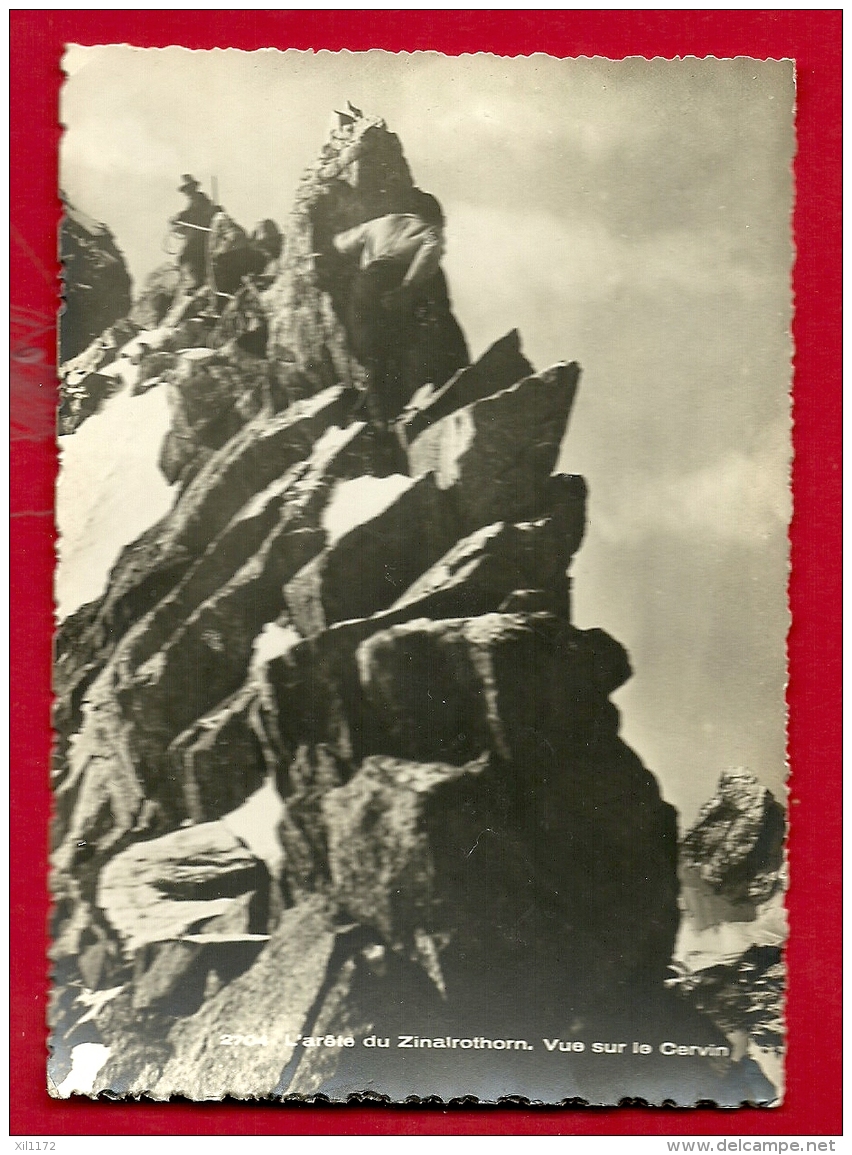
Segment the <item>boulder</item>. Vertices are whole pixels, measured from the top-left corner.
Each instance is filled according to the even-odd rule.
[[[343,621],[298,643],[290,643],[272,658],[265,674],[275,730],[284,736],[284,746],[292,750],[305,740],[312,744],[325,743],[345,762],[360,748],[364,707],[353,656],[360,643],[380,630],[421,617],[444,618],[481,614],[500,609],[506,599],[520,599],[519,608],[530,606],[568,618],[566,567],[583,531],[585,486],[580,478],[551,478],[560,503],[548,515],[530,523],[489,525],[458,542],[388,608],[365,618]],[[284,762],[278,772],[279,788],[286,794],[290,792],[290,768]],[[309,683],[315,691],[307,697],[300,688]]]
[[[269,879],[265,866],[220,822],[185,827],[162,837],[133,845],[116,855],[101,871],[96,903],[121,940],[129,958],[146,945],[184,937],[248,901],[251,907],[246,931],[265,932],[268,907]]]
[[[426,428],[409,446],[408,455],[412,476],[434,471],[439,487],[455,489],[463,533],[497,520],[518,520],[535,516],[541,507],[542,496],[556,462],[569,419],[579,377],[578,365],[558,365],[502,391],[459,409]]]
[[[600,824],[595,840],[587,828],[589,810],[574,797],[558,818],[551,814],[570,792],[558,780],[589,773],[579,760],[539,778],[541,768],[519,760],[501,761],[486,754],[462,766],[412,761],[377,755],[367,758],[348,783],[324,794],[321,805],[333,893],[343,914],[374,931],[387,946],[419,965],[444,999],[456,1004],[497,1005],[523,972],[556,982],[576,1011],[586,1013],[602,998],[610,1005],[665,972],[676,926],[674,858],[656,855],[654,844],[665,831],[672,850],[673,814],[652,791],[639,806],[627,766],[612,747],[602,767],[614,780],[602,792],[583,782],[599,806],[605,794],[613,820]],[[539,793],[538,814],[517,799]],[[606,895],[607,919],[588,897]],[[524,1007],[531,1022],[546,1008]],[[638,862],[646,863],[640,885],[635,882]],[[627,796],[619,800],[618,787],[627,787]]]
[[[607,697],[630,675],[624,650],[600,630],[578,631],[558,616],[541,614],[489,614],[475,618],[431,621],[423,617],[377,630],[375,621],[344,623],[269,664],[268,675],[291,746],[300,738],[333,759],[341,790],[357,778],[368,795],[374,787],[364,769],[375,755],[429,766],[464,767],[488,754],[496,767],[485,776],[469,830],[489,831],[479,852],[496,856],[491,871],[507,871],[505,890],[546,927],[554,916],[553,902],[571,907],[565,918],[597,947],[595,974],[618,990],[641,973],[662,976],[668,963],[677,926],[676,830],[673,811],[661,801],[655,780],[617,737],[618,717]],[[315,860],[300,866],[299,885],[325,874],[323,856],[335,838],[324,819],[331,779],[310,778],[311,759],[303,759],[297,776],[290,767],[278,777],[290,820],[301,837],[299,856]],[[491,905],[488,920],[511,936],[519,911],[509,897],[503,923]],[[429,783],[455,780],[449,771],[422,773]],[[299,685],[315,689],[310,702],[299,703]],[[441,821],[450,829],[449,806]],[[571,879],[585,880],[579,891]],[[411,829],[424,829],[413,817]]]
[[[374,632],[357,646],[355,661],[364,701],[362,723],[372,750],[424,761],[440,760],[460,765],[490,748],[499,756],[524,756],[549,751],[551,758],[585,744],[596,727],[612,728],[607,697],[629,677],[630,667],[622,647],[601,631],[579,631],[552,614],[489,614],[478,617],[440,620],[416,619]]]
[[[453,788],[460,780],[486,777],[487,755],[462,767],[436,763],[415,763],[375,755],[365,760],[350,782],[324,793],[321,806],[328,847],[328,865],[334,896],[342,911],[355,921],[375,929],[388,946],[421,961],[442,994],[446,994],[436,952],[427,952],[425,937],[448,928],[446,898],[436,891],[436,825],[453,821],[448,814],[459,801]],[[443,803],[443,796],[453,794],[452,802]]]
[[[630,753],[614,744],[592,751],[585,788],[594,791],[595,772],[616,779],[589,801],[589,811],[608,811],[594,842],[579,806],[562,830],[527,827],[515,802],[517,778],[531,789],[528,764],[483,757],[462,766],[420,763],[378,755],[367,758],[348,782],[323,794],[321,804],[333,896],[341,913],[376,935],[378,941],[343,960],[334,981],[327,980],[313,1032],[372,1040],[362,1052],[308,1050],[281,1085],[291,1094],[323,1094],[338,1102],[370,1085],[398,1102],[411,1095],[453,1097],[460,1088],[489,1102],[502,1095],[529,1095],[552,1103],[573,1095],[598,1103],[610,1102],[614,1087],[658,1103],[674,1094],[681,1103],[712,1095],[720,1102],[737,1102],[737,1081],[726,1037],[712,1024],[660,989],[676,918],[675,815],[656,795],[642,809],[632,791],[621,800]],[[566,1057],[541,1045],[542,1037],[613,1038],[617,1035],[651,1040],[653,1055],[640,1065],[589,1053]],[[663,1040],[682,1037],[699,1040],[721,1059],[682,1059],[675,1073],[657,1050]],[[505,1055],[470,1040],[524,1038],[534,1054]],[[396,1047],[400,1034],[417,1031],[435,1044],[409,1053]],[[469,1040],[456,1049],[443,1041],[446,1035]],[[765,1079],[757,1098],[772,1098]],[[605,919],[591,895],[610,913]]]

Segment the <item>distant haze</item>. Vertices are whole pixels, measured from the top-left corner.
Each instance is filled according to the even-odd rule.
[[[74,204],[111,227],[138,283],[162,260],[168,218],[182,208],[179,175],[190,171],[208,188],[215,174],[220,201],[245,228],[270,215],[284,226],[299,176],[323,143],[333,111],[350,100],[399,134],[416,182],[441,198],[448,219],[446,268],[456,311],[475,356],[510,328],[520,328],[527,356],[540,368],[559,360],[577,360],[583,368],[579,398],[561,459],[562,468],[586,475],[591,491],[588,533],[573,569],[576,624],[603,627],[628,647],[636,674],[617,696],[624,734],[689,823],[726,766],[747,765],[779,795],[785,778],[784,710],[789,444],[793,67],[790,61],[609,61],[371,53],[236,52],[72,47],[66,52],[61,183]]]

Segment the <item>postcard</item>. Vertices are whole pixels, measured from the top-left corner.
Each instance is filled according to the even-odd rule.
[[[587,1104],[778,1105],[785,1095],[786,687],[795,70],[792,60],[671,59],[163,49],[68,45],[61,112],[62,266],[53,767],[50,1095],[149,1099]]]

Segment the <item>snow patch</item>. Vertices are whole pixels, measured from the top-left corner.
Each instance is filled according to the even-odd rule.
[[[753,946],[783,946],[787,938],[787,918],[782,896],[778,895],[757,907],[753,920],[736,922],[726,921],[701,928],[688,910],[684,912],[672,957],[693,973],[720,965],[731,965]]]
[[[399,473],[382,478],[366,476],[339,483],[332,494],[322,518],[322,525],[328,535],[328,544],[332,545],[353,528],[377,516],[387,508],[405,491],[413,486],[415,480]]]
[[[291,626],[281,626],[274,622],[270,622],[265,625],[254,641],[250,668],[255,669],[266,664],[274,658],[281,656],[301,640],[301,636],[296,629]]]
[[[277,833],[284,814],[284,803],[271,781],[268,781],[239,807],[222,818],[220,823],[247,847],[249,851],[266,864],[272,877],[277,877],[283,860],[283,850]]]
[[[130,384],[107,400],[101,411],[88,419],[71,435],[59,438],[61,465],[56,492],[56,517],[59,534],[55,597],[60,620],[103,593],[110,572],[121,550],[162,517],[172,505],[175,495],[158,468],[160,449],[171,422],[165,387],[156,387],[137,397],[131,396]],[[129,379],[137,372],[133,366],[127,365]]]

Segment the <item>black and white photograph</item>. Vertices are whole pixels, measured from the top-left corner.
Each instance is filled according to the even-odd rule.
[[[154,48],[67,45],[60,112],[61,262],[51,855],[50,1096],[300,1102],[779,1106],[784,1100],[787,786],[786,715],[790,493],[795,67],[793,60],[507,57],[473,54]]]

